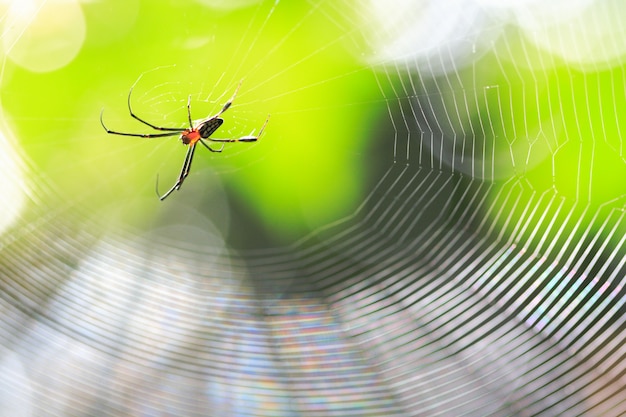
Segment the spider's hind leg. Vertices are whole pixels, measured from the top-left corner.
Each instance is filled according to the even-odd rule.
[[[225,142],[229,143],[236,142],[254,142],[258,140],[261,136],[265,128],[269,121],[270,116],[269,114],[265,122],[261,128],[258,134],[259,135],[253,135],[245,136],[235,139],[221,139],[205,138],[208,140],[215,142]]]

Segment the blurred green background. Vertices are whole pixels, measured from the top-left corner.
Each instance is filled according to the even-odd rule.
[[[33,164],[24,181],[50,186],[58,208],[80,207],[106,223],[146,229],[173,221],[193,224],[193,217],[203,215],[222,234],[242,245],[257,245],[247,239],[260,235],[279,244],[296,240],[308,232],[354,214],[388,165],[411,161],[426,169],[457,169],[472,178],[497,180],[487,198],[498,207],[489,212],[509,234],[517,233],[508,215],[501,217],[497,211],[523,216],[523,205],[545,191],[578,203],[578,214],[624,197],[624,179],[626,168],[621,132],[624,127],[623,49],[602,31],[619,6],[578,5],[570,20],[547,21],[547,9],[515,7],[522,30],[508,26],[495,5],[481,9],[498,24],[488,25],[475,7],[440,20],[415,21],[429,10],[419,1],[387,10],[382,2],[311,2],[239,1],[92,1],[51,0],[10,2],[3,5],[4,26],[1,95],[5,126],[16,138],[15,147]],[[253,144],[228,144],[220,155],[199,147],[190,174],[181,190],[161,204],[155,196],[155,181],[158,173],[161,190],[167,190],[177,178],[186,150],[176,138],[144,139],[106,135],[97,118],[102,108],[107,127],[121,132],[150,132],[129,116],[126,104],[129,89],[136,82],[132,103],[137,114],[158,126],[186,126],[186,100],[191,95],[194,120],[215,114],[242,80],[242,86],[216,137],[236,137],[257,132],[269,113],[272,117],[261,141]],[[417,30],[430,44],[413,43],[411,30]],[[484,172],[458,168],[472,162],[485,168]],[[562,38],[587,16],[586,24],[566,39]],[[434,123],[419,123],[424,112],[430,111]],[[510,188],[521,194],[517,200],[504,197]],[[424,28],[449,32],[430,37]],[[431,137],[440,137],[441,147],[432,144]],[[449,162],[460,155],[462,163]]]
[[[245,218],[261,232],[281,241],[290,241],[311,230],[350,213],[363,198],[366,161],[377,116],[384,107],[371,71],[350,51],[344,22],[329,23],[328,16],[315,10],[309,2],[255,2],[231,10],[209,7],[201,2],[142,2],[125,0],[81,3],[59,1],[13,4],[4,13],[15,26],[5,34],[5,48],[9,51],[2,77],[2,101],[8,125],[18,139],[19,148],[33,161],[37,179],[53,185],[64,205],[81,205],[105,221],[140,227],[152,227],[170,213],[180,221],[188,220],[181,212],[197,206],[228,236],[231,224]],[[198,147],[191,173],[181,190],[162,203],[155,196],[155,180],[158,172],[161,192],[170,188],[178,175],[186,150],[176,138],[147,139],[106,135],[98,120],[101,109],[109,129],[146,134],[150,130],[130,117],[126,105],[129,89],[139,78],[132,97],[134,112],[155,125],[174,127],[186,126],[186,101],[191,94],[193,119],[201,119],[217,112],[233,92],[240,80],[244,82],[232,107],[224,116],[225,123],[213,137],[228,138],[257,133],[269,113],[272,117],[261,141],[254,144],[228,144],[220,155]]]

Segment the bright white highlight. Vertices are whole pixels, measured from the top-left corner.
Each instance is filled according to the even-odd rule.
[[[59,69],[70,63],[76,56],[83,44],[86,34],[86,23],[80,4],[75,0],[18,0],[10,3],[8,11],[4,18],[4,24],[2,28],[2,47],[6,55],[17,65],[34,72],[47,72]]]
[[[25,417],[29,417],[33,415],[32,383],[24,367],[24,364],[18,354],[10,351],[0,351],[0,416],[5,417],[14,416]]]
[[[404,0],[391,3],[385,0],[370,0],[364,9],[363,17],[368,30],[365,35],[370,51],[369,61],[375,64],[408,64],[412,67],[418,67],[420,71],[438,73],[454,70],[455,64],[459,58],[475,53],[475,43],[480,37],[479,32],[483,29],[485,16],[473,1],[459,0],[444,2],[432,0]]]
[[[626,14],[626,3],[619,0],[596,1],[592,0],[578,0],[574,1],[559,0],[547,2],[538,1],[528,7],[515,9],[517,21],[527,38],[541,49],[560,57],[569,63],[584,68],[588,67],[592,70],[596,70],[600,67],[610,67],[623,62],[626,54],[626,26],[623,21]]]
[[[596,69],[620,64],[626,55],[626,26],[623,22],[626,14],[626,4],[617,0],[598,1],[594,0],[556,0],[552,1],[534,0],[456,0],[445,2],[430,0],[401,0],[390,2],[383,0],[370,0],[360,11],[364,27],[368,30],[363,31],[369,49],[368,60],[374,64],[393,65],[406,65],[423,73],[444,73],[458,70],[468,58],[482,52],[501,35],[504,29],[516,24],[523,35],[539,48],[564,60],[569,64]]]
[[[0,230],[0,234],[10,227],[18,217],[24,205],[26,198],[26,186],[23,179],[25,175],[19,161],[21,160],[14,148],[4,134],[0,130],[0,197]]]

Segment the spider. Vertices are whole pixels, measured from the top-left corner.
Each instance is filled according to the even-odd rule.
[[[223,106],[221,110],[213,116],[204,119],[194,126],[191,115],[191,94],[188,98],[187,109],[189,128],[180,128],[160,127],[150,123],[142,119],[133,112],[131,105],[131,96],[134,86],[130,90],[128,96],[128,108],[131,117],[148,126],[153,129],[160,131],[165,131],[168,133],[139,134],[114,131],[107,128],[104,123],[102,117],[104,109],[101,111],[100,120],[103,127],[108,134],[148,138],[165,137],[178,135],[182,143],[188,147],[181,171],[177,180],[173,186],[161,196],[158,190],[158,176],[157,174],[156,189],[157,195],[161,201],[168,197],[173,191],[179,190],[190,171],[192,161],[197,143],[201,143],[205,147],[212,152],[222,152],[224,146],[224,142],[254,142],[259,139],[269,120],[269,115],[257,135],[244,136],[236,139],[217,139],[209,137],[223,124],[223,119],[218,117],[223,113],[230,108],[241,85],[240,82],[233,95]],[[221,142],[222,146],[218,149],[214,149],[204,141]]]

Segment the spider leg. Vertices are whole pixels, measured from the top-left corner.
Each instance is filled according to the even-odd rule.
[[[190,105],[191,99],[191,95],[189,95],[188,98],[187,109],[189,125],[191,130],[193,130],[194,127],[193,126],[191,114]]]
[[[171,128],[171,132],[158,134],[141,134],[129,133],[119,132],[108,129],[105,125],[103,121],[103,113],[104,109],[102,109],[100,116],[100,121],[102,126],[108,134],[112,134],[125,136],[129,136],[147,138],[165,137],[178,135],[184,131],[184,129],[177,129],[175,130]]]
[[[257,136],[251,135],[242,137],[235,139],[221,139],[207,138],[205,139],[211,141],[216,142],[229,142],[227,143],[236,142],[254,142],[258,140],[261,136],[266,126],[269,121],[270,116],[269,114],[265,122],[259,132]]]
[[[180,173],[178,178],[176,182],[165,194],[161,195],[158,190],[158,175],[157,178],[156,187],[156,191],[157,195],[162,202],[167,197],[174,191],[180,189],[185,179],[188,175],[190,171],[191,165],[193,158],[196,144],[194,144],[189,146],[187,151],[183,165]]]
[[[203,139],[199,139],[200,143],[208,149],[209,151],[218,153],[222,151],[225,145],[223,143],[222,146],[218,149],[214,149],[209,146]]]
[[[223,113],[230,108],[240,88],[243,81],[242,79],[239,83],[232,96],[224,105],[220,111],[215,115],[212,117],[215,118],[219,116]]]
[[[130,89],[129,93],[127,103],[128,101],[128,106],[129,112],[131,116],[132,117],[142,123],[156,130],[171,131],[177,131],[179,132],[183,130],[183,129],[178,128],[160,127],[152,124],[142,119],[133,113],[131,105],[131,96],[134,86]]]

